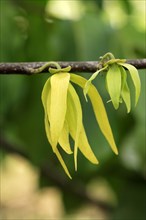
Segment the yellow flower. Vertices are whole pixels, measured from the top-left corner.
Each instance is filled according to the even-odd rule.
[[[80,100],[71,82],[72,82],[78,85],[83,89],[88,80],[80,76],[71,73],[67,73],[72,69],[69,67],[62,69],[57,66],[57,69],[49,68],[50,73],[53,74],[47,81],[44,86],[42,93],[42,101],[44,109],[45,115],[45,128],[48,140],[51,146],[53,151],[56,155],[67,175],[71,178],[71,176],[65,163],[60,153],[59,148],[60,147],[68,154],[74,153],[75,170],[77,170],[77,154],[79,149],[88,160],[94,164],[98,164],[98,160],[96,158],[91,148],[86,135],[82,119],[82,109],[81,105]],[[109,143],[113,151],[118,154],[117,148],[115,143],[111,129],[109,123],[104,105],[100,96],[98,92],[91,82],[91,85],[88,91],[89,98],[90,98],[97,121],[102,132]],[[74,151],[72,152],[70,145],[69,138],[69,134],[74,141]]]

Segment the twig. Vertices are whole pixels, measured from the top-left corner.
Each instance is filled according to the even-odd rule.
[[[22,74],[27,75],[31,75],[35,74],[31,72],[29,68],[33,68],[35,69],[40,67],[47,63],[48,62],[25,62],[21,63],[0,63],[0,74]],[[99,62],[95,61],[86,61],[80,62],[66,61],[68,62],[62,61],[58,61],[59,65],[63,68],[64,68],[70,65],[72,69],[71,68],[71,72],[88,72],[92,73],[96,71],[97,70],[97,66]],[[146,69],[146,59],[127,59],[127,63],[134,65],[137,69]],[[48,72],[47,69],[44,69],[40,74],[46,72]]]
[[[92,198],[86,191],[85,185],[84,184],[80,182],[80,183],[74,180],[68,181],[64,178],[63,177],[53,165],[50,161],[49,164],[46,164],[39,167],[41,175],[43,175],[49,182],[51,181],[56,185],[69,194],[72,194],[80,198],[85,202],[90,203],[100,208],[105,212],[109,213],[113,211],[114,210],[114,206],[105,202],[101,201],[97,199]],[[7,141],[4,137],[0,137],[0,148],[5,151],[11,153],[17,154],[25,158],[26,159],[30,160],[29,156],[24,152],[23,152],[20,147],[21,146],[17,147]]]

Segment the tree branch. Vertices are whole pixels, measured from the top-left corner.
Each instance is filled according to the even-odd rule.
[[[98,207],[109,214],[110,213],[114,210],[115,207],[112,205],[102,201],[93,198],[86,192],[86,188],[84,184],[80,182],[74,180],[70,180],[68,181],[64,178],[50,161],[49,164],[45,164],[39,167],[41,175],[43,175],[47,180],[48,178],[48,182],[52,181],[52,182],[63,190],[63,191],[69,193],[67,194],[72,194],[80,198],[85,202],[92,204]],[[3,137],[1,135],[0,140],[0,149],[9,153],[16,154],[17,154],[23,157],[28,160],[30,160],[29,155],[25,152],[22,151],[20,146],[15,146],[8,141]]]
[[[19,63],[0,63],[0,74],[17,74],[32,75],[36,73],[32,73],[29,68],[38,68],[42,66],[48,62],[25,62],[21,63],[21,62]],[[97,70],[97,66],[99,62],[95,61],[81,61],[77,62],[69,61],[58,61],[59,65],[63,68],[68,66],[70,65],[72,69],[71,68],[71,72],[88,72],[92,73],[96,71]],[[137,68],[138,69],[146,69],[146,59],[127,59],[127,63],[131,64]],[[39,74],[46,72],[48,73],[47,69],[45,69]]]

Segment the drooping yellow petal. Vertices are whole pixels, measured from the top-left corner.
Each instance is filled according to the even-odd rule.
[[[47,112],[47,101],[48,95],[50,92],[51,87],[50,82],[50,77],[46,82],[43,88],[41,97],[44,109],[45,112]]]
[[[65,120],[63,128],[61,132],[61,134],[59,138],[59,144],[65,152],[69,154],[73,153],[70,147],[69,138],[69,127],[67,121]]]
[[[57,146],[55,149],[55,153],[63,168],[65,172],[69,177],[71,180],[72,178],[65,163],[64,162],[64,161],[59,151],[58,150]]]
[[[133,83],[135,87],[135,105],[137,104],[140,94],[141,88],[141,84],[139,75],[137,70],[133,65],[125,63],[117,63],[120,65],[126,68],[126,70],[127,68],[129,72],[132,79]]]
[[[98,74],[106,69],[107,69],[108,66],[106,66],[98,70],[94,73],[92,75],[88,80],[85,85],[83,92],[86,100],[87,102],[87,97],[86,96],[88,92],[90,85],[95,78],[96,78]]]
[[[81,129],[81,133],[80,131],[78,142],[78,146],[80,150],[87,159],[94,164],[98,164],[98,161],[95,156],[88,142],[84,128],[83,123],[82,124]],[[73,108],[75,107],[72,104],[71,98],[70,100],[68,97],[67,106],[68,106],[67,109],[67,113],[66,117],[69,125],[69,129],[71,136],[73,139],[74,141],[76,138],[76,130],[77,124],[76,115],[75,115],[76,113]]]
[[[54,152],[54,150],[52,144],[50,133],[50,127],[48,119],[47,114],[45,114],[44,123],[45,121],[45,129],[47,138]]]
[[[68,91],[67,103],[67,107],[69,110],[68,121],[69,125],[69,129],[73,128],[75,133],[74,142],[75,140],[74,150],[74,154],[75,170],[77,170],[77,152],[78,148],[79,136],[81,131],[82,123],[82,111],[80,101],[78,96],[74,88],[71,84],[69,84]],[[77,123],[73,123],[74,117],[76,122]]]
[[[82,124],[82,127],[79,139],[79,148],[82,153],[88,160],[94,164],[98,164],[99,163],[90,146],[85,132],[84,126]]]
[[[44,116],[45,129],[47,137],[48,140],[51,146],[52,146],[52,143],[50,133],[49,117],[48,113],[49,111],[47,109],[47,104],[48,102],[50,106],[50,94],[51,90],[50,77],[46,82],[43,88],[42,95],[41,97],[44,109],[45,117]]]
[[[93,84],[91,84],[91,85],[88,92],[89,97],[91,101],[92,105],[96,118],[96,119],[103,134],[107,140],[115,154],[118,154],[118,152],[114,139],[110,125],[108,119],[106,111],[102,100],[97,90]],[[78,75],[72,74],[71,75],[71,81],[79,85],[80,87],[84,88],[85,84],[87,81],[86,79]]]
[[[50,121],[49,123],[50,113],[51,97],[51,90],[50,77],[49,79],[46,83],[43,90],[42,94],[42,98],[43,104],[45,111],[45,128],[47,136],[47,138],[53,149],[54,152],[54,147],[51,140],[50,129]],[[69,137],[69,131],[68,126],[66,120],[63,127],[63,128],[61,132],[61,134],[59,138],[59,143],[62,148],[66,153],[71,154],[72,152],[70,148]]]
[[[59,151],[58,150],[57,146],[54,150],[54,154],[55,153],[63,168],[65,172],[69,177],[69,178],[73,179],[72,178],[64,161]],[[50,133],[49,124],[46,117],[45,118],[45,127],[48,140],[50,143],[51,145],[52,143],[51,142]]]
[[[72,178],[64,161],[59,151],[58,150],[57,146],[56,148],[53,149],[53,150],[61,164],[65,172],[69,177],[71,180]],[[50,128],[49,124],[46,113],[45,116],[45,128],[47,136],[47,138],[51,145],[52,145],[50,134]]]
[[[64,124],[66,111],[67,105],[67,94],[70,77],[70,74],[68,73],[57,73],[52,76],[50,80],[51,84],[51,95],[50,112],[49,117],[50,127],[51,141],[52,139],[53,148],[55,148],[56,147]]]
[[[99,163],[90,146],[85,132],[84,126],[82,124],[81,132],[79,138],[79,148],[82,153],[88,160],[94,164],[98,164]],[[75,133],[71,132],[72,137],[74,138],[74,134]]]
[[[130,92],[127,82],[127,74],[124,68],[122,67],[120,67],[121,74],[122,80],[121,95],[125,103],[127,109],[127,113],[129,113],[131,108],[130,93]]]
[[[49,111],[49,107],[51,102],[50,97],[51,99],[51,90],[50,77],[45,84],[42,92],[42,102],[44,107],[45,115],[45,127],[47,138],[49,142],[52,147],[54,152],[56,155],[62,166],[65,171],[65,172],[69,177],[69,178],[73,179],[72,178],[63,160],[61,155],[58,150],[56,146],[56,148],[53,148],[53,146],[50,133],[49,114],[48,116]]]
[[[120,98],[121,92],[121,73],[119,68],[117,64],[115,63],[111,64],[113,65],[109,65],[109,69],[106,75],[106,83],[108,91],[115,109],[118,109],[119,105]]]

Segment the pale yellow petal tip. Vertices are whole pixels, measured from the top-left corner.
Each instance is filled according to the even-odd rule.
[[[128,109],[127,112],[128,115],[130,113],[130,109]]]
[[[74,152],[70,150],[71,151],[66,151],[66,153],[71,154]]]
[[[99,164],[99,161],[97,160],[93,163],[97,165]]]
[[[72,176],[70,175],[69,171],[65,171],[65,172],[70,179],[72,180]]]
[[[115,150],[114,148],[114,152],[117,156],[119,154],[118,151],[117,147]]]
[[[71,175],[68,175],[68,176],[72,181],[72,179]]]
[[[75,167],[75,171],[77,171],[77,158],[74,158]]]

